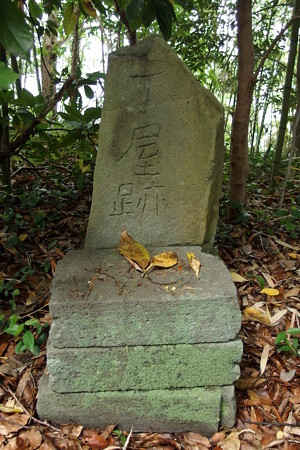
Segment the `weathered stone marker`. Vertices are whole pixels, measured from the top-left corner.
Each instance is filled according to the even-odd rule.
[[[223,112],[218,102],[197,83],[177,56],[161,38],[152,36],[132,48],[120,49],[110,55],[95,177],[92,207],[84,250],[71,252],[59,263],[52,286],[50,308],[53,320],[47,350],[47,369],[40,383],[38,412],[41,417],[56,422],[77,421],[84,425],[101,428],[116,422],[124,429],[164,431],[195,431],[211,434],[221,425],[232,426],[235,420],[235,399],[233,383],[238,377],[242,346],[237,336],[240,326],[240,315],[235,288],[224,264],[216,257],[202,253],[199,245],[212,244],[217,222],[223,159]],[[156,269],[143,279],[116,250],[123,227],[137,240],[147,246],[152,256],[166,250],[176,251],[179,263],[170,269]],[[199,280],[189,267],[186,254],[192,251],[202,264]]]

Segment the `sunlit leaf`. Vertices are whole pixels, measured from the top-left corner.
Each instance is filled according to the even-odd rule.
[[[150,261],[150,257],[148,252],[146,248],[141,244],[133,240],[133,242],[121,244],[124,240],[128,240],[132,239],[127,233],[123,235],[123,231],[119,248],[119,253],[123,255],[137,263],[142,269],[146,269]],[[122,237],[125,236],[127,237]]]
[[[266,294],[270,296],[276,296],[280,294],[279,290],[271,288],[265,288],[261,290],[260,293]]]
[[[271,321],[268,313],[266,312],[264,312],[258,309],[253,307],[248,307],[250,308],[246,308],[243,313],[244,317],[250,320],[256,321],[265,325],[271,325]]]
[[[83,9],[87,15],[92,17],[95,18],[97,17],[97,14],[95,9],[91,1],[89,0],[80,0],[80,2],[82,6]]]
[[[187,253],[187,256],[189,261],[189,265],[191,268],[195,273],[198,279],[199,277],[199,273],[201,266],[201,264],[198,258],[197,259],[192,251],[191,253]]]
[[[64,30],[67,35],[72,33],[74,30],[78,19],[78,15],[74,13],[74,3],[67,3],[64,9],[63,14],[63,26]]]
[[[149,267],[147,267],[146,272],[147,272],[153,267],[159,267],[168,268],[172,267],[178,263],[178,258],[176,253],[171,251],[167,252],[164,252],[160,254],[154,256],[151,260]]]
[[[233,282],[242,282],[249,281],[240,275],[234,272],[230,272]]]

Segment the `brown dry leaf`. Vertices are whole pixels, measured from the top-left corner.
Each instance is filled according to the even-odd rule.
[[[261,355],[260,366],[260,374],[262,375],[264,372],[266,368],[269,356],[270,346],[267,342],[264,347]]]
[[[8,444],[2,447],[1,446],[2,450],[32,450],[28,441],[21,438],[22,437],[17,436],[9,440]]]
[[[78,438],[80,435],[83,429],[83,426],[75,424],[62,424],[60,428],[63,434]]]
[[[151,260],[150,264],[145,271],[144,274],[148,272],[152,267],[159,267],[168,268],[172,267],[178,263],[178,258],[176,253],[171,251],[169,252],[164,252],[160,254],[154,256]]]
[[[27,423],[30,418],[31,417],[26,414],[19,414],[9,415],[1,412],[0,417],[0,434],[4,435],[5,436],[13,432],[16,432],[20,430],[23,426],[27,424]]]
[[[200,434],[192,432],[186,432],[188,433],[184,433],[184,441],[186,445],[197,446],[201,445],[207,448],[211,448],[211,444],[209,440],[204,436],[203,436]]]
[[[199,273],[201,266],[201,264],[198,258],[197,259],[192,251],[191,253],[187,253],[188,261],[189,259],[189,264],[191,268],[195,273],[198,279],[199,277]]]
[[[21,438],[28,441],[32,449],[33,450],[37,449],[41,444],[43,439],[41,433],[37,429],[31,428],[30,430],[22,432],[19,435]]]
[[[239,432],[232,432],[227,438],[220,442],[219,441],[219,446],[224,450],[238,450],[240,449],[240,445]]]
[[[146,248],[141,244],[135,241],[129,236],[125,230],[122,230],[122,236],[121,234],[120,244],[118,249],[119,253],[128,258],[136,263],[144,270],[148,265],[150,261],[150,257],[148,252]]]
[[[139,435],[137,435],[136,442],[138,442],[138,447],[148,448],[153,447],[157,448],[160,447],[164,446],[169,446],[178,450],[181,450],[181,445],[176,441],[168,434],[159,434],[155,433],[151,434],[147,433],[142,433]]]
[[[273,316],[271,318],[271,324],[273,325],[275,324],[285,316],[288,310],[286,309],[282,309],[284,310],[279,311]]]
[[[141,272],[145,272],[144,271],[139,265],[129,258],[128,257],[123,255],[130,264],[137,270]]]
[[[280,373],[280,379],[283,381],[287,382],[291,381],[294,377],[296,373],[296,369],[293,369],[288,372],[286,372],[283,368],[282,371]]]
[[[100,450],[104,449],[108,447],[108,443],[106,438],[100,435],[93,435],[84,438],[83,442],[93,449],[100,449]]]
[[[12,356],[11,356],[9,357],[8,357],[5,363],[1,365],[0,366],[0,372],[3,374],[12,376],[17,377],[19,376],[19,370],[25,365],[16,358]]]
[[[30,370],[26,370],[21,377],[21,378],[18,384],[15,394],[18,399],[22,399],[21,398],[25,389],[27,385],[32,376],[31,372]]]
[[[127,233],[125,229],[122,229],[121,234],[120,242],[119,246],[122,246],[126,244],[131,244],[135,242],[135,240]]]
[[[241,442],[240,443],[239,435],[240,435],[247,432],[254,433],[253,430],[249,429],[244,429],[244,430],[237,432],[233,432],[225,439],[224,440],[219,442],[219,446],[224,450],[239,450]]]
[[[223,432],[216,432],[211,438],[210,440],[213,445],[215,445],[219,443],[220,441],[225,439],[226,438],[226,434]]]
[[[258,309],[253,307],[248,307],[250,308],[246,308],[243,313],[244,317],[249,320],[254,321],[261,323],[265,325],[271,325],[271,321],[268,313],[266,312],[264,312]]]

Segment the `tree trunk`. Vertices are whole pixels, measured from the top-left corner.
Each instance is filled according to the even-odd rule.
[[[298,47],[297,68],[297,105],[296,109],[295,118],[299,115],[300,105],[300,44]],[[300,157],[300,120],[298,120],[295,129],[295,153],[297,157]]]
[[[1,108],[1,116],[2,121],[0,123],[0,156],[6,152],[9,144],[9,127],[8,123],[9,119],[8,114],[8,104],[2,99]],[[10,158],[6,158],[5,160],[1,162],[1,183],[6,189],[10,190],[11,186],[10,169]],[[6,64],[7,61],[5,48],[0,43],[0,61]]]
[[[254,52],[252,30],[252,0],[237,0],[237,25],[238,29],[237,33],[238,49],[238,83],[236,108],[233,117],[231,136],[231,152],[230,175],[230,204],[228,213],[231,219],[235,218],[237,214],[237,209],[243,205],[245,199],[246,189],[246,183],[248,172],[248,134],[250,111],[254,86]]]
[[[57,40],[55,35],[51,33],[49,36],[46,32],[44,36],[43,47],[43,56],[41,65],[42,85],[42,94],[46,101],[48,101],[53,98],[56,92],[56,87],[54,83],[56,68],[57,54],[55,48],[56,40]],[[52,11],[49,17],[50,21],[56,22],[57,20],[55,13]]]
[[[283,147],[290,103],[290,96],[293,74],[296,55],[297,51],[298,35],[299,30],[300,20],[295,20],[292,25],[290,46],[287,67],[285,81],[283,98],[282,103],[280,123],[279,128],[275,152],[270,183],[270,188],[273,190],[276,184],[276,178],[279,173],[281,158]],[[295,0],[294,7],[294,15],[299,11],[300,7],[300,0]]]

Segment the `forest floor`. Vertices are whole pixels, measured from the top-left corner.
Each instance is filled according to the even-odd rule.
[[[237,421],[234,428],[221,430],[210,439],[197,433],[175,435],[152,433],[134,434],[127,430],[120,430],[114,423],[105,430],[86,429],[79,424],[69,424],[58,427],[39,421],[35,411],[39,380],[45,367],[47,331],[51,322],[48,308],[50,284],[58,261],[71,249],[80,247],[86,229],[91,199],[91,180],[81,192],[74,188],[70,174],[63,167],[57,168],[57,176],[43,166],[38,175],[32,171],[21,171],[13,177],[13,194],[0,193],[0,420],[0,448],[5,450],[102,449],[116,450],[120,449],[191,450],[215,449],[234,450],[266,449],[295,450],[300,448],[300,373],[297,335],[289,334],[286,330],[300,328],[300,255],[299,232],[299,192],[291,185],[285,196],[284,209],[278,212],[278,195],[269,195],[262,185],[263,175],[250,183],[246,209],[249,213],[248,221],[231,225],[222,218],[223,202],[217,236],[219,255],[233,274],[243,315],[241,337],[244,343],[244,352],[241,364],[241,376],[236,384],[237,400]],[[16,353],[23,346],[33,350]]]

